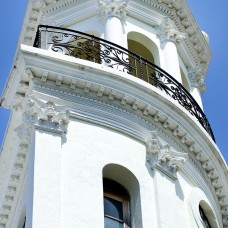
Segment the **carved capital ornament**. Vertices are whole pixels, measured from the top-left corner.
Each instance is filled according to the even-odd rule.
[[[99,0],[100,11],[100,15],[105,18],[113,16],[117,17],[122,20],[125,20],[126,16],[126,8],[128,0]]]
[[[202,78],[203,72],[203,67],[200,67],[196,68],[188,68],[188,76],[190,80],[191,86],[200,89],[198,90],[202,93],[206,91],[206,88],[203,77]]]
[[[150,136],[147,141],[147,160],[150,164],[152,169],[158,168],[160,170],[172,177],[174,176],[177,171],[181,169],[185,163],[188,157],[188,153],[178,152],[176,151],[171,149],[171,148],[168,144],[164,145],[158,140],[157,133],[155,132],[150,132]]]
[[[35,126],[35,128],[44,129],[42,130],[49,131],[59,133],[61,134],[66,133],[68,124],[69,122],[70,111],[64,106],[56,106],[53,101],[44,102],[34,97],[30,97],[26,106],[24,115],[23,119],[25,123],[32,125],[30,126]]]
[[[186,38],[186,34],[184,33],[179,32],[175,25],[173,21],[167,17],[164,17],[160,25],[157,28],[157,37],[160,39],[161,43],[170,42],[168,41],[178,44]]]

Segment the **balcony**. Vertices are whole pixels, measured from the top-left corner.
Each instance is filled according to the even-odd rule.
[[[159,89],[165,93],[187,110],[190,114],[194,116],[215,142],[215,139],[209,123],[205,115],[202,110],[194,99],[184,87],[170,75],[159,67],[138,55],[122,47],[110,42],[88,34],[73,30],[50,26],[40,25],[38,28],[34,44],[35,47],[60,53],[67,55],[101,64],[126,73],[143,80]]]

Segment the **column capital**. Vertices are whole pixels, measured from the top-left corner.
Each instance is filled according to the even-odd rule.
[[[62,134],[66,133],[68,124],[69,122],[70,111],[64,106],[59,106],[55,105],[53,101],[44,102],[38,99],[34,96],[30,96],[26,105],[24,114],[23,118],[24,122],[33,126],[36,128],[51,132]]]
[[[156,169],[156,168],[160,170],[169,176],[174,179],[176,179],[175,175],[177,171],[181,169],[185,163],[188,157],[188,153],[178,152],[172,149],[171,148],[168,144],[162,145],[162,144],[159,140],[156,132],[150,132],[150,136],[149,136],[146,144],[147,146],[147,160],[151,166],[152,169]]]
[[[129,0],[99,0],[100,11],[100,15],[104,18],[106,18],[112,16],[118,17],[119,19],[124,20],[125,20],[126,16],[126,8],[128,1]]]
[[[191,86],[195,88],[198,88],[200,92],[200,93],[204,93],[206,90],[206,88],[203,77],[203,67],[202,66],[195,68],[190,68],[189,66],[188,71],[188,76],[190,80]]]
[[[168,42],[168,41],[173,42],[176,44],[178,44],[183,41],[186,37],[186,33],[179,32],[175,25],[173,21],[167,17],[164,17],[160,25],[158,26],[157,27],[157,37],[160,39],[161,43]]]

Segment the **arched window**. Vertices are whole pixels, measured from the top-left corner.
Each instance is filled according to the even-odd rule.
[[[200,189],[196,187],[194,187],[189,195],[189,200],[188,198],[189,206],[190,211],[189,209],[190,220],[192,224],[191,228],[196,226],[199,227],[212,228],[216,228],[220,227],[215,215],[216,215],[216,207],[213,208],[207,197],[204,192]],[[217,211],[218,215],[221,211]]]
[[[129,60],[131,68],[130,70],[131,74],[153,85],[154,81],[153,77],[155,76],[155,67],[153,64],[159,65],[158,49],[157,48],[153,41],[144,35],[137,32],[130,32],[128,35],[128,44],[129,56]],[[132,54],[135,53],[136,55]]]
[[[205,228],[211,228],[211,226],[207,217],[202,207],[201,206],[200,204],[199,206],[199,210],[202,221]]]
[[[104,220],[105,228],[130,228],[130,199],[129,194],[125,188],[123,186],[116,182],[110,179],[104,178],[103,180],[104,202]]]

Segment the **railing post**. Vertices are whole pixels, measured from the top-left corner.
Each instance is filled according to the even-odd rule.
[[[139,59],[140,67],[140,77],[143,81],[144,80],[143,71],[143,61],[141,55]]]
[[[46,26],[45,28],[41,28],[40,33],[40,45],[41,49],[48,50],[49,50],[49,46],[51,45],[48,45],[49,41],[48,40],[49,34],[48,29]]]

